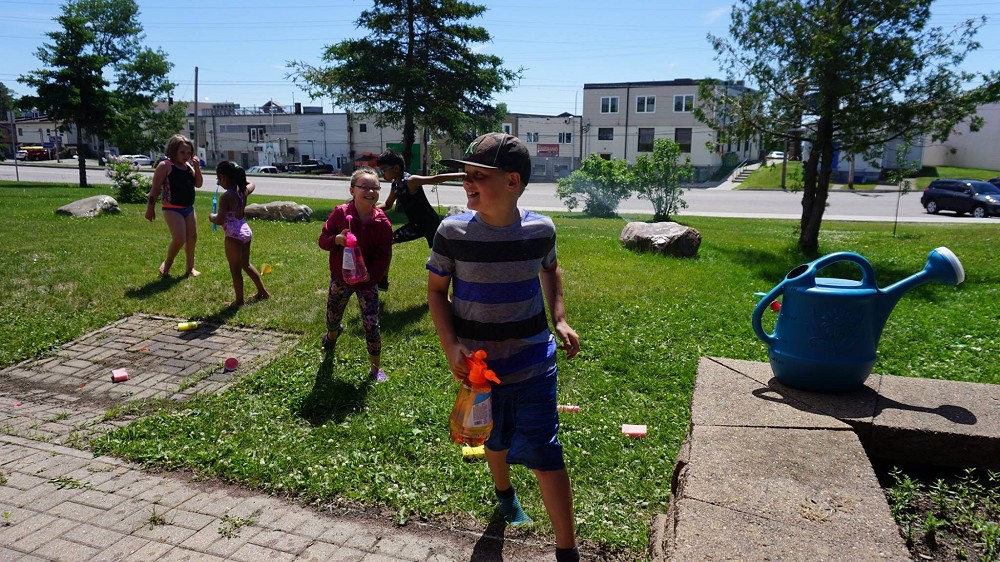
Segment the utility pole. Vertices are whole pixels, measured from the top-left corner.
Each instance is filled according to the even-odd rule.
[[[198,66],[195,67],[194,82],[194,115],[193,138],[194,152],[193,156],[198,156],[198,115],[199,111],[198,98]]]

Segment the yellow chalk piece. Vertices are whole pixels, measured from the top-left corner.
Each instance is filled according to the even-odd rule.
[[[469,461],[480,459],[483,459],[485,456],[484,446],[471,447],[467,445],[463,445],[462,450],[463,459]]]
[[[182,331],[189,331],[198,328],[199,324],[197,321],[189,321],[187,322],[182,322],[177,324],[177,330]]]
[[[271,273],[273,270],[271,265],[267,263],[263,263],[262,266],[261,270],[261,274],[264,275]]]

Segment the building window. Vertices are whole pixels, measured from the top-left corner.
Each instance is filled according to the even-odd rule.
[[[618,113],[619,97],[616,96],[612,97],[601,97],[601,113]]]
[[[265,127],[253,127],[249,127],[249,142],[264,142],[265,138]]]
[[[367,131],[367,123],[359,123],[359,132],[362,133],[366,133]]]
[[[693,111],[694,95],[674,95],[674,112],[689,112]]]
[[[525,141],[527,142],[536,143],[538,142],[539,134],[538,132],[526,132],[525,135]]]
[[[636,101],[636,113],[655,113],[655,96],[637,96]]]
[[[508,135],[512,135],[512,124],[510,123],[504,123],[502,126],[502,132]]]
[[[640,152],[652,152],[653,150],[654,128],[638,128],[638,143],[637,150]]]
[[[598,128],[598,140],[604,140],[609,141],[614,139],[614,128]]]
[[[559,144],[572,144],[572,132],[559,132]]]
[[[612,154],[610,153],[601,153],[600,152],[599,157],[604,160],[611,160],[612,158]]]
[[[676,128],[674,133],[675,141],[680,147],[682,153],[691,153],[692,143],[692,128]]]

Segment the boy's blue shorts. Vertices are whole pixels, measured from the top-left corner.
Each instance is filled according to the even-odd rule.
[[[557,410],[557,374],[554,368],[551,373],[534,377],[508,386],[494,386],[491,397],[494,426],[484,446],[492,451],[508,450],[506,460],[507,464],[521,464],[532,470],[551,471],[565,468],[561,445],[557,438],[559,424]]]

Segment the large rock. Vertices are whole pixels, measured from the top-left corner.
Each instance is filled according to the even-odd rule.
[[[245,206],[244,218],[248,218],[289,222],[310,221],[313,211],[307,206],[291,201],[276,201],[263,204],[252,204]]]
[[[630,222],[624,228],[620,236],[620,241],[626,248],[652,252],[679,257],[696,257],[701,240],[700,232],[695,229],[672,222],[647,223],[639,222]]]
[[[76,217],[94,217],[103,213],[120,213],[119,203],[113,198],[107,195],[98,195],[78,200],[58,208],[55,213],[59,215],[66,215]]]

